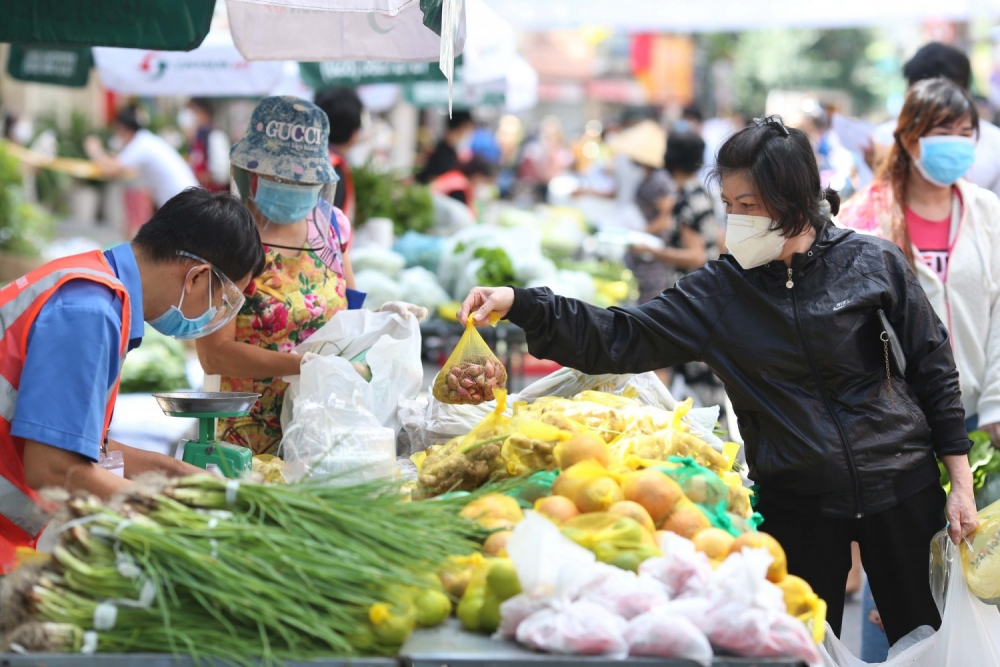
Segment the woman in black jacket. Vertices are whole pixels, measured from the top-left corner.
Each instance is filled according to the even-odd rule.
[[[531,354],[589,373],[643,372],[701,359],[723,380],[737,416],[766,531],[778,539],[787,552],[789,571],[805,579],[829,605],[828,620],[839,636],[852,541],[857,541],[891,643],[919,626],[941,624],[926,575],[930,538],[950,520],[949,533],[956,543],[978,526],[967,454],[969,447],[957,373],[947,334],[901,251],[893,243],[837,228],[819,212],[825,199],[835,215],[840,203],[836,193],[822,190],[813,150],[806,135],[770,117],[734,135],[720,148],[716,169],[728,215],[726,241],[730,253],[685,277],[654,300],[637,307],[601,309],[539,289],[475,288],[464,303],[460,317],[473,312],[479,324],[495,311],[525,329]],[[936,458],[943,461],[953,480],[947,502],[939,483]]]

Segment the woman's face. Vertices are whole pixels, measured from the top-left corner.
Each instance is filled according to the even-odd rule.
[[[727,214],[772,217],[764,207],[753,186],[749,179],[743,173],[731,173],[723,176],[721,180],[722,191],[721,196]]]
[[[972,122],[970,117],[966,116],[949,124],[941,125],[933,128],[924,135],[925,137],[946,136],[959,136],[971,138],[975,136],[976,129]],[[914,140],[910,144],[905,146],[906,150],[914,160],[919,159],[920,153],[919,140]]]

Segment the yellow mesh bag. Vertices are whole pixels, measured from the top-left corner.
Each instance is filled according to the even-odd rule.
[[[473,491],[492,478],[506,477],[506,467],[501,454],[502,444],[511,434],[510,418],[505,415],[507,394],[505,389],[497,389],[496,393],[497,407],[468,434],[454,439],[442,446],[430,449],[418,466],[418,498],[432,497],[452,491]]]
[[[466,322],[466,329],[460,340],[435,380],[433,387],[433,397],[443,403],[455,405],[459,404],[474,405],[494,400],[497,390],[504,389],[507,381],[507,372],[476,329],[471,314]],[[494,313],[491,317],[491,324],[495,325],[498,320]]]
[[[615,565],[628,570],[636,570],[641,562],[649,558],[661,555],[654,538],[640,523],[631,518],[603,512],[595,512],[577,516],[563,523],[561,529],[564,535],[578,544],[593,552],[599,561]]]
[[[512,477],[544,470],[551,471],[558,467],[554,449],[557,444],[573,437],[573,432],[565,430],[529,415],[517,414],[511,422],[512,433],[503,446],[501,454],[507,465],[507,471]]]
[[[1000,500],[978,512],[980,524],[976,531],[965,539],[959,546],[964,570],[970,591],[979,598],[992,601],[1000,599]]]

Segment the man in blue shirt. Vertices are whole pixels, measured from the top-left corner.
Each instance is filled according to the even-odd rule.
[[[123,325],[123,300],[114,289],[93,280],[81,279],[68,281],[46,300],[29,329],[26,351],[10,420],[10,435],[14,443],[23,438],[24,479],[31,490],[52,486],[89,491],[106,498],[130,483],[128,479],[144,472],[158,470],[170,475],[192,474],[201,470],[169,457],[106,440],[105,427],[109,395],[116,390],[122,359],[120,354]],[[116,246],[103,254],[127,294],[130,316],[128,350],[140,345],[145,321],[165,335],[183,339],[196,338],[216,330],[234,317],[243,303],[242,290],[264,267],[264,255],[256,225],[242,203],[226,194],[215,194],[199,189],[189,189],[168,200],[139,231],[132,243]],[[124,479],[97,465],[107,452],[120,451],[124,462]],[[0,368],[8,361],[6,347],[0,349]],[[0,315],[0,338],[5,323]]]

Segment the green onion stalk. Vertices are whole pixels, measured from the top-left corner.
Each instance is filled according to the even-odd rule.
[[[92,498],[75,498],[66,503],[72,519],[61,533],[49,564],[2,582],[0,600],[25,601],[27,613],[9,612],[5,641],[31,650],[80,651],[84,631],[96,631],[98,653],[161,652],[227,659],[237,664],[270,663],[332,656],[393,655],[413,625],[413,597],[428,586],[428,573],[435,573],[449,556],[473,553],[484,533],[458,514],[469,498],[403,503],[398,484],[370,483],[351,487],[315,482],[287,486],[239,485],[206,475],[180,479],[159,488],[138,488],[109,505]]]

